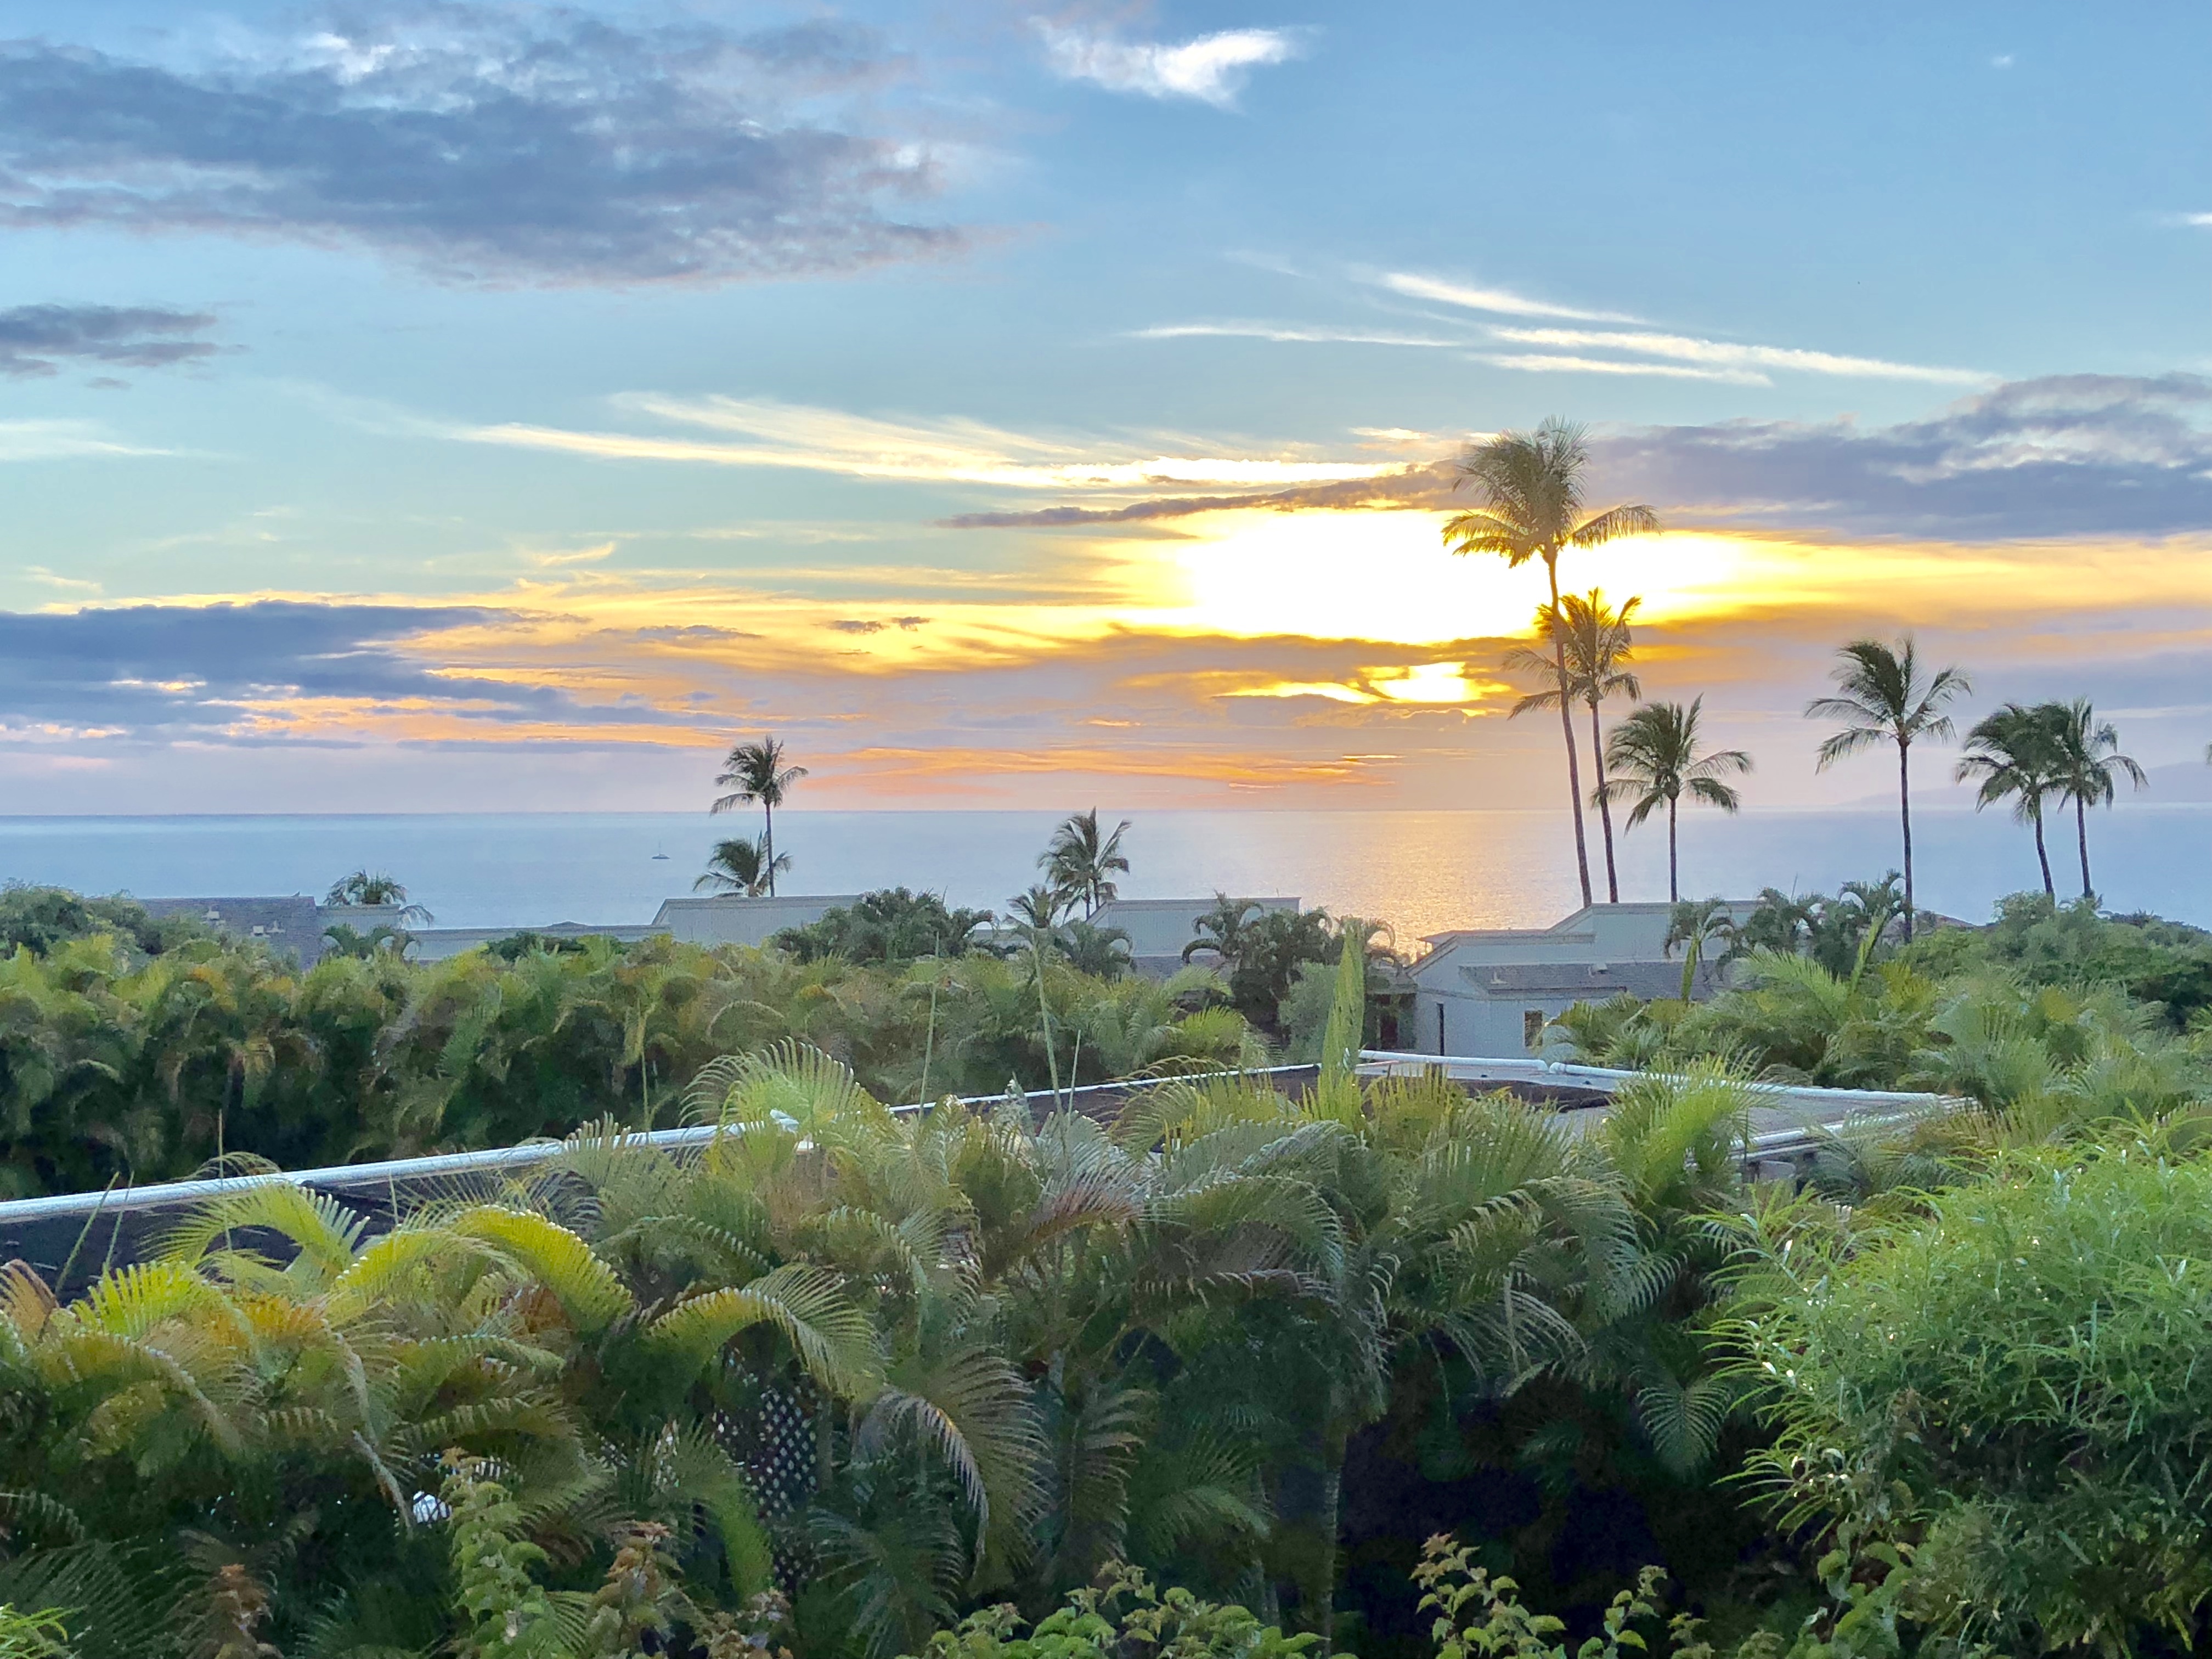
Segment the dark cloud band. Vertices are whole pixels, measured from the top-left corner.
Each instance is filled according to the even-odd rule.
[[[927,153],[890,137],[842,131],[822,117],[896,66],[872,34],[825,21],[744,36],[702,26],[633,30],[569,12],[522,12],[447,5],[417,17],[332,22],[309,54],[190,71],[33,41],[0,46],[0,224],[210,231],[366,245],[406,258],[448,280],[620,283],[671,278],[720,279],[844,269],[935,252],[958,245],[957,232],[886,217],[881,202],[929,195],[938,180]]]
[[[0,375],[15,378],[55,374],[64,361],[152,369],[204,360],[218,349],[212,342],[197,337],[216,324],[212,314],[155,307],[119,307],[95,305],[40,304],[0,311]]]
[[[553,717],[569,722],[653,718],[634,708],[589,709],[559,690],[447,672],[402,647],[406,641],[443,629],[495,620],[497,613],[471,607],[422,607],[264,601],[200,606],[145,605],[56,613],[0,613],[0,721],[99,730],[160,740],[225,735],[246,703],[313,698],[401,702],[448,708],[495,731],[501,724]]]
[[[1670,520],[1880,536],[1925,536],[1970,542],[2100,534],[2155,536],[2212,530],[2212,379],[2177,373],[2153,378],[2081,374],[2014,382],[1957,403],[1929,420],[1867,429],[1848,420],[1822,423],[1738,422],[1609,433],[1593,439],[1594,500],[1650,501]],[[1461,502],[1449,462],[1441,462],[1390,477],[1238,495],[1161,496],[1111,507],[1072,506],[965,514],[943,522],[954,528],[1048,528],[1143,522],[1233,509],[1444,508]]]
[[[1776,527],[1974,541],[2101,534],[2156,536],[2212,529],[2212,380],[2191,374],[2148,378],[2078,374],[2014,382],[1954,404],[1929,420],[1865,430],[1852,423],[1729,422],[1714,426],[1654,428],[1607,437],[1594,447],[1608,499],[1641,499],[1705,518]]]

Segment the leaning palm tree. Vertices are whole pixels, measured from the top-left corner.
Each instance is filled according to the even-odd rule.
[[[1616,613],[1605,602],[1601,590],[1593,589],[1588,597],[1569,594],[1558,607],[1540,605],[1535,617],[1540,634],[1556,641],[1564,651],[1569,697],[1581,700],[1589,708],[1595,776],[1595,793],[1601,820],[1608,902],[1620,902],[1613,828],[1600,726],[1600,704],[1607,697],[1624,694],[1632,702],[1641,698],[1640,683],[1633,673],[1620,666],[1633,655],[1631,621],[1641,600],[1631,596]],[[1508,670],[1549,674],[1554,661],[1535,647],[1522,646],[1509,651],[1503,662]],[[1561,692],[1553,688],[1522,696],[1508,718],[1534,709],[1559,706]]]
[[[1702,697],[1686,705],[1656,702],[1638,708],[1612,729],[1604,757],[1615,774],[1605,787],[1615,799],[1633,803],[1624,829],[1632,830],[1663,804],[1668,812],[1670,902],[1680,902],[1677,848],[1677,817],[1680,798],[1685,793],[1733,814],[1741,805],[1736,790],[1719,781],[1723,774],[1748,774],[1754,763],[1745,751],[1730,750],[1702,756],[1698,753],[1698,728]]]
[[[1976,810],[2011,799],[2014,820],[2031,826],[2045,896],[2056,896],[2044,833],[2044,805],[2057,789],[2058,757],[2051,704],[2033,708],[2012,702],[1990,713],[1972,728],[1954,775],[1959,781],[1978,781]]]
[[[1086,919],[1096,912],[1098,905],[1118,896],[1113,875],[1129,873],[1130,863],[1121,849],[1122,838],[1132,825],[1124,819],[1109,835],[1102,832],[1096,807],[1087,811],[1072,815],[1056,827],[1048,848],[1037,861],[1056,888],[1082,901]]]
[[[695,881],[694,891],[710,889],[757,898],[772,891],[773,875],[790,870],[792,860],[787,854],[769,860],[763,843],[744,836],[717,842],[708,857],[707,871]]]
[[[1457,464],[1457,481],[1475,487],[1481,506],[1454,514],[1443,526],[1443,539],[1453,554],[1496,553],[1515,568],[1535,556],[1545,564],[1553,612],[1560,611],[1557,561],[1565,547],[1589,548],[1625,536],[1656,533],[1661,525],[1652,507],[1624,504],[1584,518],[1583,491],[1589,456],[1582,426],[1549,417],[1532,433],[1506,432],[1465,451]],[[1587,906],[1593,898],[1582,811],[1582,787],[1571,720],[1568,672],[1563,640],[1554,634],[1552,659],[1568,767],[1578,872],[1583,902]]]
[[[1954,735],[1953,721],[1941,711],[1953,698],[1972,690],[1966,675],[1954,665],[1923,677],[1912,639],[1908,635],[1895,647],[1875,640],[1856,640],[1840,649],[1841,660],[1833,675],[1841,694],[1814,699],[1806,708],[1807,718],[1840,720],[1846,723],[1820,744],[1816,769],[1821,770],[1869,745],[1893,741],[1898,750],[1905,890],[1905,938],[1911,940],[1914,917],[1912,848],[1909,796],[1909,750],[1916,738],[1940,739]]]
[[[767,872],[767,895],[773,897],[778,862],[773,849],[773,811],[784,801],[792,785],[809,775],[807,768],[785,765],[785,749],[773,736],[734,746],[725,760],[723,771],[714,779],[717,786],[731,791],[714,800],[709,811],[718,812],[758,802],[764,811],[764,831],[761,845]]]
[[[2110,722],[2097,722],[2092,706],[2085,698],[2069,703],[2045,705],[2056,753],[2055,792],[2060,800],[2071,802],[2075,811],[2083,896],[2089,897],[2093,892],[2087,843],[2086,811],[2089,805],[2111,804],[2115,798],[2118,775],[2125,775],[2138,789],[2148,781],[2139,763],[2118,750],[2117,728]]]

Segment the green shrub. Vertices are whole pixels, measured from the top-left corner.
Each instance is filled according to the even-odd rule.
[[[1178,1587],[1159,1593],[1142,1570],[1117,1562],[1104,1569],[1097,1585],[1072,1592],[1064,1606],[1022,1635],[1018,1612],[1008,1604],[991,1607],[969,1616],[954,1630],[938,1632],[924,1650],[927,1659],[1301,1659],[1322,1644],[1318,1634],[1285,1635],[1240,1606],[1210,1603]]]
[[[2212,1578],[2212,1369],[2204,1362],[2212,1316],[2212,1164],[2178,1160],[2150,1144],[2124,1144],[2069,1156],[2048,1151],[2005,1158],[1992,1180],[1942,1193],[1921,1213],[1871,1229],[1854,1244],[1808,1234],[1763,1240],[1761,1265],[1744,1284],[1743,1374],[1761,1387],[1779,1436],[1754,1462],[1788,1522],[1824,1524],[1853,1553],[1875,1541],[1907,1550],[1897,1605],[1925,1626],[2021,1654],[2080,1644],[2126,1653],[2161,1627],[2188,1645],[2198,1632]]]

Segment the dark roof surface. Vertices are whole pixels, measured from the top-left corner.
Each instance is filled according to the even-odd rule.
[[[301,894],[286,896],[227,896],[159,898],[137,901],[155,918],[181,916],[198,921],[221,933],[240,939],[261,938],[275,949],[286,951],[310,964],[322,953],[322,923],[316,901]]]

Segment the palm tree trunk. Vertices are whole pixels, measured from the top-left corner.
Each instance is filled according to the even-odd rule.
[[[767,877],[768,896],[773,897],[775,894],[775,857],[773,842],[773,807],[763,799],[764,823],[763,857]]]
[[[1670,902],[1679,902],[1679,890],[1677,850],[1677,817],[1678,799],[1673,796],[1668,799],[1668,831],[1669,895]]]
[[[1325,1465],[1318,1520],[1322,1538],[1321,1559],[1316,1574],[1316,1626],[1322,1637],[1321,1653],[1331,1653],[1334,1644],[1334,1595],[1338,1568],[1343,1467],[1347,1449],[1344,1437],[1334,1432],[1325,1437],[1323,1450]]]
[[[1904,892],[1904,940],[1909,944],[1913,937],[1915,911],[1911,828],[1909,802],[1909,741],[1899,740],[1899,780],[1903,854]]]
[[[1557,623],[1559,616],[1559,595],[1556,568],[1557,549],[1547,550],[1545,559],[1551,594],[1555,671],[1563,735],[1568,764],[1575,844],[1582,902],[1585,908],[1594,902],[1584,823],[1577,744],[1572,727],[1571,701],[1564,660],[1564,641]]]
[[[2085,899],[2094,896],[2086,834],[2086,808],[2082,798],[2078,794],[2075,799],[2077,818],[2077,831],[2082,884],[2082,895]]]
[[[2043,822],[2039,806],[2031,819],[2043,886],[2046,896],[2055,900],[2055,887],[2047,855]]]
[[[1609,903],[1618,904],[1620,901],[1614,851],[1613,831],[1606,790],[1607,780],[1601,744],[1598,700],[1593,697],[1588,699],[1591,720],[1595,794],[1600,811]]]

